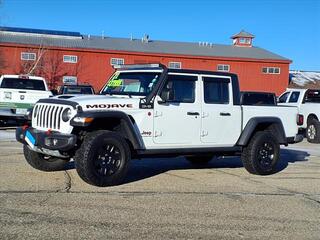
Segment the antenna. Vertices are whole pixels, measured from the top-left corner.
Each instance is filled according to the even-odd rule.
[[[102,39],[104,39],[104,30],[102,30]]]

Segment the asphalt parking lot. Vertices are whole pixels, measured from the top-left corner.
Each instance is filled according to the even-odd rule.
[[[24,160],[21,145],[14,141],[14,130],[0,131],[0,239],[7,239],[71,239],[85,238],[96,239],[117,239],[121,238],[132,239],[320,239],[320,145],[312,145],[304,142],[282,149],[279,172],[270,176],[254,176],[246,172],[238,157],[232,157],[213,159],[211,163],[201,168],[195,168],[183,158],[133,160],[126,182],[122,185],[108,188],[99,188],[88,185],[79,178],[71,163],[66,171],[47,173],[32,169]]]

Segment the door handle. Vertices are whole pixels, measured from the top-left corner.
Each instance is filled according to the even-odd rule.
[[[220,116],[231,116],[231,114],[226,112],[220,112]]]
[[[200,115],[199,112],[187,112],[187,115],[195,116],[199,116]]]

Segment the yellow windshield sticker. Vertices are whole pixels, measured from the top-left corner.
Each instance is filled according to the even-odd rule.
[[[110,80],[107,86],[110,87],[118,87],[122,85],[122,80],[120,79],[114,79]]]

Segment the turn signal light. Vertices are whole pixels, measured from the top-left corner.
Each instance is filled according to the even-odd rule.
[[[87,117],[76,117],[72,120],[75,122],[80,123],[91,123],[94,119],[95,118]]]
[[[84,117],[84,122],[87,123],[91,123],[94,119],[95,118],[86,117],[85,119]]]
[[[298,114],[297,117],[297,125],[299,126],[303,125],[304,120],[304,116],[300,114]]]

